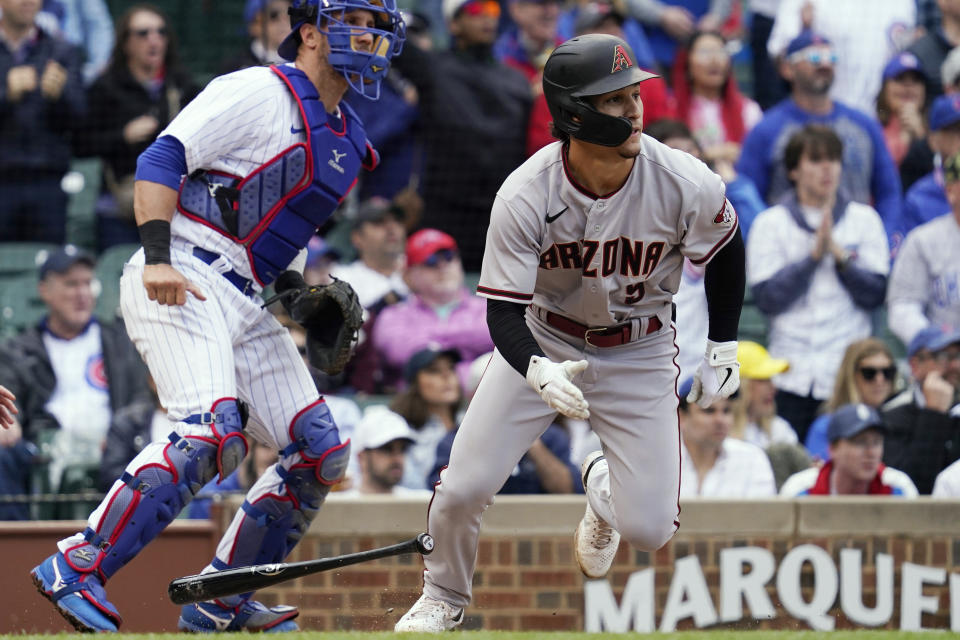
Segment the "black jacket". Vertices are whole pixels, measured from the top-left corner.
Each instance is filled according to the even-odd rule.
[[[60,428],[58,422],[45,408],[56,386],[56,378],[42,339],[43,329],[38,326],[28,329],[0,346],[0,383],[12,391],[17,397],[17,405],[20,410],[19,419],[24,431],[24,438],[32,440],[40,430]],[[147,370],[121,323],[113,325],[100,324],[106,376],[111,409],[114,414],[124,407],[139,399],[150,399],[150,392],[147,383]]]
[[[532,95],[530,85],[522,73],[495,60],[490,48],[426,52],[408,44],[395,62],[396,67],[415,85],[420,94],[420,124],[425,152],[422,192],[425,207],[421,226],[440,228],[454,236],[459,246],[465,269],[479,272],[493,200],[502,183],[526,158],[525,146]]]
[[[156,133],[160,133],[172,119],[171,112],[181,110],[197,93],[197,89],[186,74],[169,74],[156,96],[152,96],[125,68],[119,72],[109,67],[94,83],[88,91],[89,111],[85,124],[76,135],[74,149],[77,156],[93,156],[102,158],[118,180],[125,176],[135,174],[137,157],[155,140],[156,135],[135,144],[128,144],[123,137],[123,130],[127,123],[136,118],[145,115],[153,115],[160,123]]]
[[[937,474],[960,457],[960,419],[938,411],[919,407],[914,399],[915,387],[911,385],[908,389],[886,402],[881,409],[884,422],[889,430],[885,437],[883,461],[886,465],[900,470],[908,474],[921,494],[931,494]]]
[[[17,170],[56,172],[66,172],[70,159],[70,137],[76,124],[84,116],[85,104],[81,73],[82,56],[77,48],[38,29],[35,40],[28,44],[26,61],[18,64],[4,42],[0,40],[0,176],[15,176]],[[38,83],[49,60],[56,61],[67,70],[67,79],[59,99],[51,101],[44,97],[39,89],[26,94],[16,103],[8,101],[6,77],[11,68],[23,64],[33,66],[37,72]]]

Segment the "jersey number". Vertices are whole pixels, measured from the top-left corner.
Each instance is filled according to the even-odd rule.
[[[640,301],[644,296],[645,290],[642,282],[640,282],[627,285],[625,290],[626,294],[625,301],[626,304],[634,304]]]

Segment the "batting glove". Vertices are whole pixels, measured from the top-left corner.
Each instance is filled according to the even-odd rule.
[[[704,361],[699,366],[694,378],[691,390],[686,398],[689,403],[695,402],[703,408],[707,408],[718,398],[726,398],[732,395],[740,386],[739,364],[737,360],[737,341],[717,342],[708,340]]]
[[[527,382],[540,396],[546,404],[565,416],[577,419],[587,419],[589,415],[588,404],[579,388],[571,382],[573,378],[584,371],[589,363],[585,360],[555,363],[544,357],[531,356],[526,375]]]

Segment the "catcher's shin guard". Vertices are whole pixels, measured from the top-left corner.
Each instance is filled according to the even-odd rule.
[[[236,528],[228,559],[215,558],[211,566],[218,570],[249,565],[280,562],[286,557],[309,527],[330,490],[344,475],[349,458],[349,441],[341,444],[337,428],[325,403],[321,399],[299,413],[292,422],[290,429],[292,444],[282,451],[284,457],[299,453],[302,460],[286,468],[279,464],[274,467],[282,482],[278,490],[257,496],[255,486],[241,507],[242,513],[230,528]],[[214,602],[228,606],[235,606],[251,597],[249,593],[235,597],[220,599]]]
[[[104,583],[175,519],[198,491],[219,472],[226,475],[239,463],[246,451],[246,442],[239,433],[243,420],[240,407],[235,399],[223,399],[214,404],[213,411],[191,416],[183,422],[194,424],[210,424],[215,436],[181,436],[172,432],[166,445],[157,443],[150,446],[162,448],[161,461],[149,461],[129,466],[96,513],[100,514],[95,526],[90,526],[82,533],[84,541],[64,551],[66,562],[76,571],[83,573],[95,572]]]

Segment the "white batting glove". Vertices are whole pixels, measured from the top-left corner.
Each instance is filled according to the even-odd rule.
[[[544,357],[532,356],[529,363],[526,378],[527,382],[540,396],[547,405],[568,417],[586,420],[589,416],[588,404],[579,388],[570,381],[589,366],[586,360],[555,363]]]
[[[695,375],[691,389],[686,399],[690,403],[695,402],[703,408],[707,408],[718,398],[726,398],[733,394],[740,387],[739,363],[737,359],[737,341],[715,342],[708,340],[704,361],[700,365]]]

